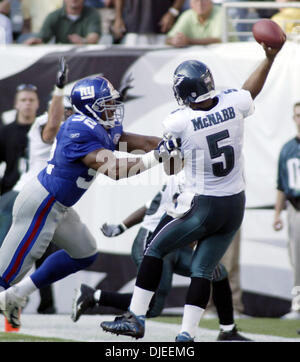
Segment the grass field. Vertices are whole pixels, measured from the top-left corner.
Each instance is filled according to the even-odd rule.
[[[116,342],[135,342],[133,338],[122,336],[116,337],[102,331],[98,324],[103,320],[112,320],[114,316],[82,316],[80,320],[76,323],[72,322],[69,316],[65,315],[22,315],[22,326],[20,332],[15,333],[11,332],[0,332],[0,342],[69,342],[73,341]],[[291,341],[300,342],[300,335],[296,333],[300,326],[300,321],[292,321],[276,319],[262,318],[248,318],[244,319],[236,319],[237,325],[241,332],[252,339],[259,342],[278,342]],[[146,336],[140,341],[151,342],[172,342],[178,331],[181,321],[181,317],[173,316],[162,316],[147,321]],[[216,319],[203,319],[200,324],[198,334],[197,341],[215,341],[218,334],[218,323]],[[4,331],[3,317],[0,322],[0,330]]]
[[[236,323],[239,329],[247,333],[261,334],[273,336],[277,336],[287,338],[299,338],[300,343],[300,335],[296,333],[300,328],[300,320],[283,320],[275,318],[246,318],[244,319],[237,319]],[[206,328],[212,330],[218,330],[218,319],[203,319],[200,323],[199,327]],[[159,317],[154,320],[162,322],[168,323],[172,323],[181,324],[181,317]]]
[[[67,340],[59,338],[41,337],[24,334],[20,333],[12,332],[0,332],[0,341],[3,342],[71,342],[71,340]]]

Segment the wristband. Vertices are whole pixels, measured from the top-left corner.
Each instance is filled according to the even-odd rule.
[[[126,226],[123,222],[119,224],[123,229],[123,231],[127,230],[127,227]]]
[[[56,85],[53,92],[53,96],[64,96],[64,89],[62,88],[58,88]]]
[[[142,161],[145,168],[146,169],[152,168],[153,167],[160,163],[159,162],[155,157],[154,152],[155,151],[152,151],[147,153],[141,157],[141,161]]]
[[[169,12],[175,17],[177,17],[179,14],[179,10],[173,7],[171,7],[168,9],[168,13]]]

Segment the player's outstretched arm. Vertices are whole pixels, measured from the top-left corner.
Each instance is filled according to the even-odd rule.
[[[243,89],[247,90],[251,93],[252,99],[255,99],[262,89],[264,85],[268,75],[276,56],[282,48],[272,48],[265,46],[267,45],[261,44],[265,52],[266,57],[246,81],[242,87]]]
[[[59,129],[60,125],[63,120],[64,116],[64,107],[63,103],[64,91],[64,87],[67,82],[68,78],[68,66],[63,56],[59,61],[59,65],[57,74],[56,79],[56,83],[55,87],[49,108],[48,113],[48,120],[46,124],[43,129],[42,134],[43,141],[47,143],[52,143],[54,140]]]
[[[140,153],[149,152],[157,148],[158,144],[163,140],[161,138],[153,136],[146,136],[132,133],[124,132],[123,132],[118,145],[120,151],[133,152],[133,150],[136,154]]]
[[[103,148],[94,151],[88,154],[82,158],[82,162],[88,167],[93,169],[115,180],[131,177],[141,173],[157,165],[159,162],[156,158],[153,151],[145,154],[140,157],[117,158],[112,151]]]
[[[121,224],[116,225],[104,223],[101,228],[101,230],[105,236],[109,237],[113,237],[117,236],[121,234],[126,230],[142,222],[144,218],[147,208],[144,206],[131,213]]]

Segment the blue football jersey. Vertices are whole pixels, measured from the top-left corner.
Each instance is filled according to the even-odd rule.
[[[53,146],[48,166],[39,173],[38,178],[41,183],[47,190],[52,195],[61,203],[66,206],[71,206],[77,202],[91,184],[96,175],[96,170],[87,167],[80,159],[95,150],[102,148],[114,151],[117,144],[121,136],[123,130],[121,125],[108,130],[106,130],[96,121],[86,116],[74,114],[61,126]]]
[[[295,137],[294,138],[285,143],[281,149],[278,162],[277,185],[277,189],[285,193],[288,199],[300,197],[300,140]]]

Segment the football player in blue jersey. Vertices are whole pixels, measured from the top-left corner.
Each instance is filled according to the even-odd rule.
[[[20,327],[20,309],[24,306],[26,299],[32,292],[85,268],[94,262],[98,254],[96,241],[71,207],[76,203],[87,190],[98,172],[116,180],[134,175],[130,168],[135,167],[135,174],[143,172],[159,163],[154,151],[160,142],[159,150],[169,151],[177,146],[176,139],[164,141],[157,137],[145,136],[123,132],[122,122],[124,114],[122,102],[118,101],[119,93],[105,77],[96,76],[80,79],[74,86],[71,92],[71,102],[75,112],[61,127],[55,140],[47,167],[42,170],[37,177],[32,179],[25,185],[15,201],[13,213],[13,222],[0,250],[0,308],[10,323],[15,327]],[[31,268],[35,260],[42,256],[51,240],[61,249],[49,256],[39,268],[29,276],[23,277]],[[126,142],[128,152],[135,150],[148,152],[140,156],[118,159],[113,152],[117,150],[120,142]]]

